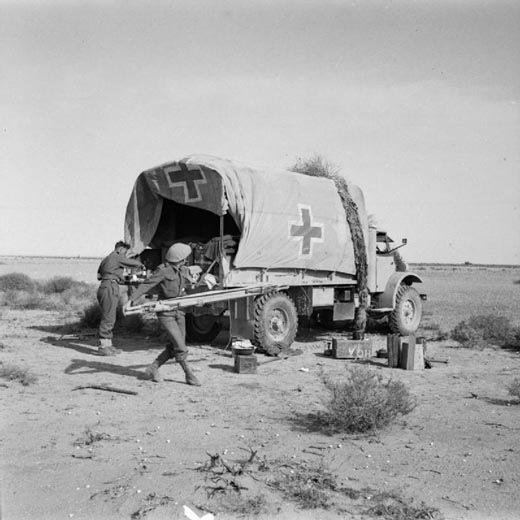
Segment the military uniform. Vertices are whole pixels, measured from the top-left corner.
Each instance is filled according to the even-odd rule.
[[[154,272],[151,277],[142,283],[133,293],[129,299],[133,304],[139,297],[148,292],[154,287],[159,286],[159,299],[166,299],[178,297],[185,291],[185,285],[191,283],[190,274],[186,267],[175,267],[167,263],[163,263]],[[187,348],[185,344],[185,312],[178,310],[174,310],[157,313],[158,321],[167,333],[169,337],[170,341],[167,348],[169,355],[168,359],[175,357],[177,361],[185,359],[187,354]]]
[[[170,359],[175,358],[184,370],[188,384],[199,386],[200,384],[187,365],[186,361],[188,350],[185,341],[185,313],[180,310],[171,310],[156,313],[159,322],[168,335],[169,342],[166,348],[150,366],[148,371],[154,381],[161,381],[157,369]],[[159,286],[159,299],[167,299],[181,296],[185,291],[186,284],[191,284],[191,277],[188,269],[184,266],[176,266],[166,262],[158,267],[151,276],[134,291],[130,298],[129,304],[131,305],[141,296],[150,291],[154,287]]]
[[[99,335],[101,346],[110,346],[113,335],[113,329],[115,324],[120,295],[119,289],[119,285],[123,280],[123,271],[125,267],[129,268],[142,266],[140,261],[128,258],[114,251],[103,259],[98,268],[98,278],[101,282],[97,292],[97,298],[101,309],[102,315],[99,330]]]

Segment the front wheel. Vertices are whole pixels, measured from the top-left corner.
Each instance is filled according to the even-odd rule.
[[[255,301],[254,320],[254,343],[263,349],[267,352],[278,349],[289,348],[296,336],[298,325],[298,318],[295,306],[293,302],[288,295],[278,292],[272,292],[261,296]]]
[[[422,315],[422,302],[419,293],[413,287],[406,285],[401,285],[397,291],[395,307],[390,316],[390,327],[392,332],[407,336],[416,332],[420,323]]]

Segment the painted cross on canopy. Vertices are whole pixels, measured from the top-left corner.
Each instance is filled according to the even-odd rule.
[[[300,214],[300,221],[289,221],[289,236],[290,240],[301,242],[299,257],[312,257],[313,240],[316,243],[320,243],[324,241],[324,228],[323,224],[315,223],[313,221],[311,206],[300,204],[298,204],[298,210]]]
[[[202,201],[202,195],[198,186],[208,183],[203,171],[198,166],[193,169],[189,169],[186,164],[179,162],[178,165],[174,165],[163,168],[169,183],[169,185],[172,189],[177,188],[182,188],[184,193],[184,203]]]

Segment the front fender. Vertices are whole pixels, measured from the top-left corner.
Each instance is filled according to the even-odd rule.
[[[379,307],[386,308],[395,308],[395,303],[397,291],[401,284],[412,285],[412,283],[422,283],[423,281],[417,274],[410,272],[395,272],[390,277],[387,283],[384,291],[379,298]]]

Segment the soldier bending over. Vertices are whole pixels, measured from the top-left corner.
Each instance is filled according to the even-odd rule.
[[[125,267],[142,267],[142,262],[126,257],[131,245],[119,240],[115,245],[114,251],[102,260],[98,269],[97,277],[101,282],[97,293],[97,297],[102,313],[99,329],[99,347],[98,351],[100,355],[110,356],[119,353],[120,349],[115,349],[112,344],[113,330],[115,324],[120,295],[119,285],[123,280],[123,271]]]

